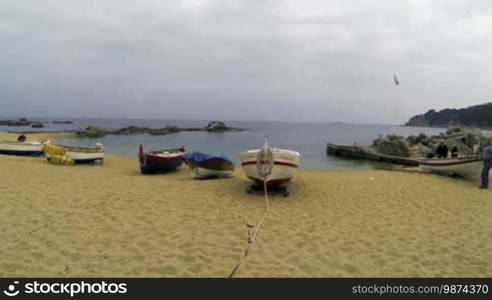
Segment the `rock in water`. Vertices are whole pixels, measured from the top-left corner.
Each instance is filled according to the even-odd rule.
[[[210,131],[224,131],[228,129],[224,122],[220,121],[212,121],[208,123],[208,124],[205,128],[205,130]]]

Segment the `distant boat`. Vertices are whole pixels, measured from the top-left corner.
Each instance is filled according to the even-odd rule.
[[[183,156],[184,161],[190,168],[193,174],[193,177],[199,179],[197,178],[222,177],[231,177],[234,169],[234,162],[230,158],[223,154],[219,155],[210,154],[199,152],[192,152]]]
[[[461,177],[474,179],[480,177],[483,165],[483,159],[476,157],[466,157],[462,158],[442,159],[429,159],[419,160],[419,164],[422,169],[430,171],[438,174],[447,175],[456,175]]]
[[[183,147],[176,149],[170,149],[157,151],[145,152],[142,145],[140,145],[139,152],[140,169],[142,174],[146,174],[163,173],[174,171],[183,164],[183,156],[185,153],[185,148]]]
[[[290,182],[296,175],[299,167],[300,157],[300,153],[292,150],[273,148],[269,147],[267,140],[262,148],[247,151],[240,154],[241,165],[247,177],[259,185],[263,185],[265,180],[269,188],[278,186]],[[272,170],[268,170],[269,167]]]
[[[34,128],[44,128],[44,125],[40,122],[34,122],[36,123],[32,123],[31,127]]]
[[[401,84],[400,83],[396,73],[394,73],[394,83],[397,85]]]
[[[104,146],[100,143],[96,143],[96,147],[92,148],[82,147],[64,146],[51,144],[44,145],[43,150],[48,160],[50,160],[52,156],[65,156],[71,159],[76,163],[93,163],[98,162],[102,163],[104,159]]]
[[[0,141],[0,154],[14,155],[31,156],[38,156],[43,154],[43,147],[51,142],[48,141],[38,142],[26,142],[4,141]]]

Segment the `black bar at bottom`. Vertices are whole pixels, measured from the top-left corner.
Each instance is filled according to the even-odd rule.
[[[305,299],[326,299],[334,297],[346,299],[369,299],[393,297],[402,297],[416,299],[422,298],[479,297],[491,297],[492,278],[384,278],[376,279],[372,278],[284,279],[204,279],[108,278],[3,278],[0,281],[0,299],[130,299],[175,299],[176,296],[196,299],[197,297],[205,299],[212,298],[225,298],[229,299],[250,297],[255,298],[275,297],[275,299],[282,297]]]

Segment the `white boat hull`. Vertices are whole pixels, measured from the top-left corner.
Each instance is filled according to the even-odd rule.
[[[50,142],[16,142],[4,141],[0,141],[0,154],[19,155],[39,155],[43,153],[43,146]]]
[[[284,184],[294,179],[298,171],[300,158],[300,154],[298,152],[289,150],[272,148],[273,160],[273,166],[271,174],[267,177],[267,185],[275,185]],[[263,179],[258,173],[256,161],[260,149],[255,149],[244,152],[240,154],[241,165],[247,177],[259,184],[263,184]]]
[[[420,160],[419,164],[422,169],[430,171],[436,173],[446,175],[455,175],[466,178],[470,178],[475,179],[480,177],[483,166],[483,160],[476,158],[458,158],[454,159],[434,159]]]
[[[213,177],[225,178],[232,177],[233,170],[213,170],[200,167],[194,167],[196,168],[191,168],[191,173],[193,178],[196,179],[212,178]]]

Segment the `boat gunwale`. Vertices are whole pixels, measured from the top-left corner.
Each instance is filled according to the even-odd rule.
[[[457,158],[459,159],[453,158],[455,159],[437,159],[419,160],[419,165],[433,167],[444,167],[462,165],[479,162],[483,161],[483,159],[481,158]]]

